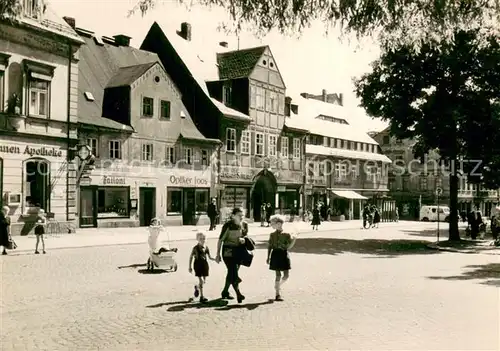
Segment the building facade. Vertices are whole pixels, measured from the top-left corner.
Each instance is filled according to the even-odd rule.
[[[352,124],[345,109],[337,104],[318,99],[303,98],[309,94],[303,94],[300,98],[291,101],[298,104],[296,113],[292,113],[292,124],[310,129],[306,140],[307,176],[305,189],[306,195],[306,206],[310,211],[320,202],[329,207],[334,217],[343,216],[347,219],[357,219],[361,217],[362,206],[367,200],[377,205],[382,209],[382,216],[389,216],[394,209],[391,201],[383,201],[388,191],[387,165],[391,162],[385,155],[381,154],[378,143],[367,134]]]
[[[216,148],[221,141],[206,138],[199,132],[182,102],[182,95],[165,70],[157,55],[130,47],[130,38],[123,35],[117,35],[112,38],[99,36],[92,32],[76,28],[86,43],[81,50],[80,75],[87,77],[79,86],[79,136],[81,145],[88,145],[94,156],[93,167],[81,166],[80,193],[80,227],[149,226],[153,218],[158,218],[170,225],[191,225],[208,223],[207,209],[213,184],[211,166]]]
[[[44,210],[50,220],[61,224],[58,230],[72,233],[75,229],[76,195],[76,172],[73,149],[77,142],[76,122],[77,114],[76,92],[78,83],[78,50],[83,42],[71,27],[54,13],[48,5],[44,6],[39,1],[27,0],[22,13],[15,21],[0,21],[0,183],[2,204],[10,208],[11,226],[12,234],[28,235],[33,229],[40,209]]]
[[[142,45],[142,49],[157,53],[166,69],[185,97],[184,102],[195,123],[206,137],[220,139],[223,143],[217,154],[216,189],[213,195],[218,197],[218,203],[223,219],[234,206],[244,208],[248,217],[260,221],[262,203],[270,203],[275,211],[286,213],[302,206],[300,194],[304,180],[304,163],[303,142],[306,131],[287,127],[285,115],[285,85],[269,47],[265,46],[228,52],[224,42],[206,55],[197,52],[201,49],[192,42],[191,26],[184,22],[177,33],[166,33],[156,22],[151,28]]]
[[[393,162],[389,170],[389,195],[396,200],[401,218],[418,219],[421,205],[436,205],[438,201],[437,191],[439,187],[439,204],[444,205],[449,205],[450,196],[449,189],[449,170],[440,160],[439,154],[433,151],[427,154],[422,160],[415,158],[413,151],[415,141],[411,139],[400,140],[390,135],[389,128],[374,134],[374,138],[380,145],[382,152],[390,158]],[[459,212],[469,212],[476,206],[481,210],[483,214],[489,216],[494,205],[498,203],[498,190],[482,190],[479,185],[468,183],[466,175],[459,178],[458,208]]]

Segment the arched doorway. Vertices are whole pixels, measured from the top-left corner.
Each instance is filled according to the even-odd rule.
[[[275,176],[267,170],[263,170],[256,175],[254,179],[254,184],[252,188],[252,195],[251,193],[252,202],[253,216],[255,221],[261,221],[261,216],[261,208],[262,204],[266,203],[270,203],[274,211],[275,203],[275,198],[277,183]]]

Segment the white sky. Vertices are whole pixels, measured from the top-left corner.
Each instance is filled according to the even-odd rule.
[[[369,70],[369,63],[378,57],[378,48],[370,39],[362,43],[354,41],[349,44],[346,39],[340,43],[336,30],[331,30],[329,36],[325,35],[324,24],[318,23],[303,32],[300,37],[285,37],[277,33],[271,33],[263,38],[256,38],[249,32],[240,34],[240,48],[266,44],[269,45],[287,86],[287,95],[294,95],[304,92],[320,94],[322,89],[332,92],[340,92],[344,94],[344,105],[353,109],[351,113],[366,121],[366,130],[379,130],[384,128],[385,123],[368,118],[362,109],[357,109],[358,102],[353,92],[352,76],[358,77]],[[224,10],[216,8],[210,10],[195,4],[189,11],[185,6],[178,5],[176,0],[163,1],[144,18],[139,13],[128,19],[127,11],[135,5],[135,0],[48,0],[57,15],[75,17],[77,27],[93,31],[100,35],[111,36],[118,34],[124,34],[132,37],[132,45],[138,48],[154,20],[163,24],[167,23],[173,28],[179,28],[182,21],[192,23],[193,40],[198,39],[216,44],[221,41],[227,41],[230,48],[237,49],[237,38],[227,36],[217,30],[220,23],[229,20]]]

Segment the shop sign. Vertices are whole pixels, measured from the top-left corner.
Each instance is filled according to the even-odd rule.
[[[171,175],[168,179],[168,183],[173,186],[188,187],[208,187],[210,186],[209,181],[205,178],[194,177],[186,176],[181,176]]]
[[[0,145],[0,153],[21,154],[25,154],[31,156],[29,157],[38,156],[63,157],[63,154],[62,150],[51,147],[33,147],[32,145],[28,145],[24,148],[17,146],[4,145]]]
[[[280,182],[293,183],[302,183],[303,179],[303,173],[301,172],[289,171],[285,170],[281,170],[278,172],[276,172],[276,177]]]
[[[221,170],[220,174],[220,178],[228,180],[240,180],[249,181],[253,180],[254,175],[256,172],[252,169],[245,168],[239,167],[223,167]]]
[[[103,185],[124,185],[126,184],[126,180],[125,177],[106,176],[103,176]]]

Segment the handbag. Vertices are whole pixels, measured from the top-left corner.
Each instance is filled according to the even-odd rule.
[[[240,265],[247,267],[250,267],[252,263],[254,255],[253,256],[253,252],[248,251],[245,247],[242,247],[241,251],[240,260]]]
[[[255,241],[252,239],[248,237],[245,237],[245,246],[246,250],[251,251],[255,250],[256,246]]]

